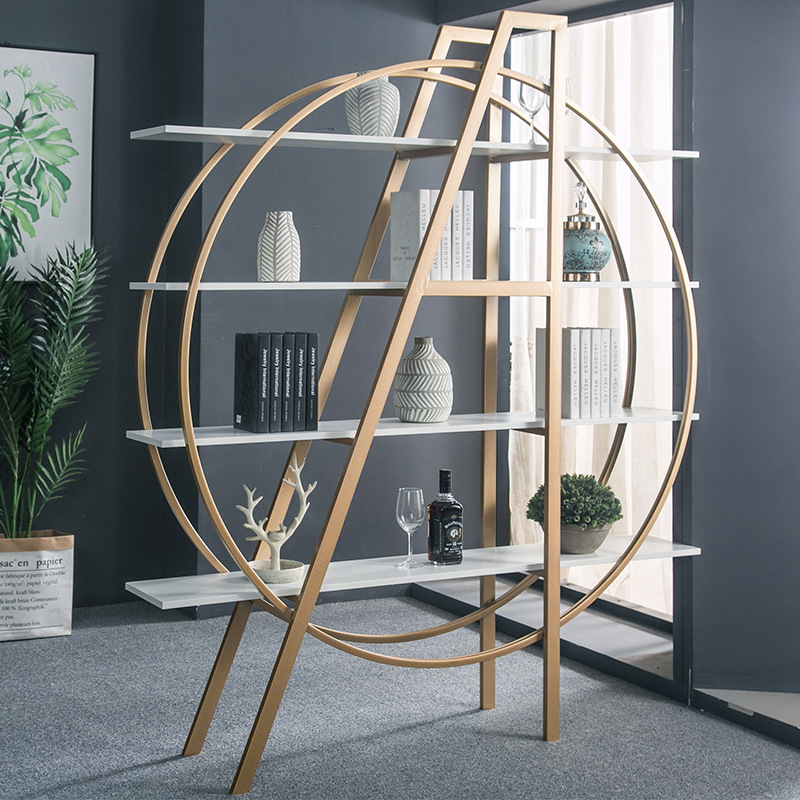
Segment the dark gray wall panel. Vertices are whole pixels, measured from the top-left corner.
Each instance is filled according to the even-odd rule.
[[[429,2],[370,3],[341,0],[322,4],[308,0],[274,3],[240,2],[234,15],[228,3],[211,0],[206,5],[204,121],[210,125],[240,125],[265,106],[309,84],[336,75],[427,57],[437,31]],[[384,154],[281,149],[262,164],[245,187],[222,228],[209,264],[209,276],[251,280],[255,277],[256,240],[268,209],[292,209],[301,240],[303,280],[350,279],[391,160]],[[405,536],[393,520],[396,489],[402,485],[421,485],[429,499],[436,494],[438,467],[453,466],[455,490],[466,506],[469,545],[478,542],[480,438],[476,436],[438,436],[384,440],[374,444],[336,552],[335,559],[403,553]],[[233,336],[237,330],[317,330],[325,350],[341,304],[342,296],[297,294],[278,297],[203,296],[200,417],[205,425],[230,421]],[[456,389],[455,412],[480,410],[480,303],[474,300],[430,300],[424,301],[413,335],[433,335],[438,351],[451,363]],[[399,300],[366,298],[324,415],[329,418],[357,418],[362,413]],[[229,452],[204,453],[203,459],[218,507],[230,530],[244,537],[243,516],[234,507],[245,499],[241,484],[257,485],[267,507],[289,449],[287,445],[267,448],[228,448]],[[287,557],[310,558],[346,455],[340,444],[314,444],[303,478],[320,482],[302,527],[285,549]],[[445,90],[437,102],[430,134],[455,136],[465,97]],[[238,154],[210,181],[204,194],[204,218],[208,221],[224,191],[252,150]],[[301,129],[346,132],[342,97],[317,111]],[[445,161],[430,159],[412,166],[405,186],[439,186]],[[401,126],[417,85],[397,78],[402,95]],[[388,236],[380,255],[376,276],[388,278]],[[484,166],[477,163],[464,185],[479,188]],[[420,529],[416,550],[425,549],[425,531]],[[209,534],[211,525],[201,513],[200,530]],[[386,414],[395,415],[390,401]]]
[[[134,348],[138,300],[127,288],[129,280],[142,278],[164,220],[167,178],[166,151],[160,145],[145,146],[129,142],[129,130],[161,122],[167,112],[168,50],[183,52],[180,38],[168,44],[165,5],[157,0],[122,0],[112,3],[95,0],[80,0],[67,4],[51,0],[29,0],[3,15],[2,36],[4,44],[96,53],[94,152],[93,233],[97,246],[108,249],[113,268],[107,283],[103,318],[92,331],[100,346],[101,367],[79,404],[69,409],[57,420],[56,437],[89,420],[87,456],[91,472],[67,492],[65,499],[47,509],[40,520],[41,527],[53,527],[76,534],[75,605],[89,605],[126,599],[124,581],[154,576],[183,567],[190,556],[157,488],[145,449],[125,439],[125,429],[139,427],[135,390]]]
[[[800,135],[800,85],[797,80],[796,33],[800,26],[800,7],[777,0],[766,0],[754,14],[751,4],[718,0],[695,0],[695,145],[702,155],[694,170],[694,219],[695,275],[703,286],[697,294],[701,349],[699,404],[702,419],[693,432],[693,540],[704,549],[694,566],[694,686],[799,691],[800,640],[795,633],[800,596],[796,567],[799,550],[795,499],[800,481],[800,419],[797,414],[800,274],[792,232],[796,226],[794,205],[800,173],[796,144]]]

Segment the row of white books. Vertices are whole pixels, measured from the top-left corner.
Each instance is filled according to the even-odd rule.
[[[564,328],[563,332],[562,353],[562,418],[569,419],[616,417],[620,410],[620,338],[618,329],[596,328]],[[546,329],[537,327],[535,340],[536,356],[536,413],[544,416],[546,363]]]
[[[392,192],[391,199],[390,242],[390,277],[392,281],[407,281],[410,277],[422,242],[438,198],[439,189],[416,189]],[[474,194],[473,190],[458,190],[455,200],[430,273],[431,280],[471,280],[473,276],[473,216]]]

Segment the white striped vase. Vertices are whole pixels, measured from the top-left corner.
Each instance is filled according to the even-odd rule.
[[[293,211],[269,211],[266,215],[265,223],[258,240],[257,268],[259,282],[296,282],[300,280],[301,253],[299,236],[293,222]]]
[[[444,421],[449,417],[453,403],[453,385],[450,367],[434,348],[432,337],[416,337],[413,349],[400,362],[393,384],[393,397],[396,414],[401,421],[416,423],[431,423]]]
[[[389,82],[388,76],[381,76],[349,90],[345,94],[345,112],[348,128],[351,134],[356,135],[383,136],[388,137],[393,135],[397,127],[400,108],[400,94],[398,88]]]

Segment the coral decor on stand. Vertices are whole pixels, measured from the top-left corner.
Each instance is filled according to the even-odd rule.
[[[256,506],[263,497],[254,498],[255,488],[251,490],[243,484],[248,500],[247,506],[236,505],[237,509],[245,514],[246,520],[244,527],[253,531],[256,535],[252,537],[247,537],[247,541],[260,541],[266,543],[270,550],[270,559],[250,562],[254,570],[266,583],[287,583],[299,580],[302,576],[304,565],[299,561],[280,559],[280,551],[282,547],[296,531],[303,519],[309,507],[308,497],[317,485],[316,481],[310,484],[304,489],[299,475],[305,465],[305,460],[298,466],[295,455],[289,468],[291,479],[284,478],[283,482],[292,487],[297,493],[300,505],[298,513],[288,527],[282,522],[277,531],[266,531],[268,519],[264,518],[256,522],[253,515]]]

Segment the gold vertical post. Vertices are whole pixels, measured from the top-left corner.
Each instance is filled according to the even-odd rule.
[[[482,434],[481,535],[481,547],[496,547],[497,501],[497,432],[487,431]],[[483,394],[482,406],[484,413],[497,412],[499,297],[484,297]],[[486,187],[486,280],[499,281],[500,208],[501,192],[501,164],[490,161],[487,166]],[[480,664],[480,708],[493,709],[496,703],[496,660],[488,660]],[[480,650],[492,649],[496,641],[496,619],[494,613],[483,617],[480,623]],[[500,140],[502,134],[502,110],[494,105],[488,112],[487,134],[490,141]],[[496,576],[483,576],[480,581],[480,606],[487,605],[495,599]],[[502,78],[498,76],[494,88],[496,94],[502,95]]]
[[[548,175],[548,277],[553,287],[547,302],[547,382],[545,414],[545,482],[547,487],[545,499],[544,594],[544,655],[543,736],[546,741],[557,741],[560,736],[560,483],[561,461],[562,282],[563,256],[562,208],[566,79],[566,21],[562,21],[551,33],[551,65],[550,82],[551,90]]]

